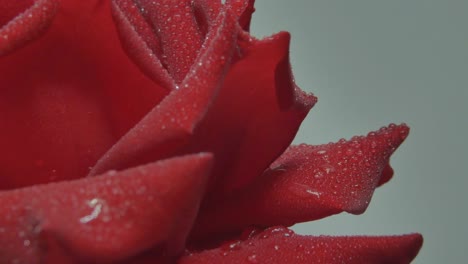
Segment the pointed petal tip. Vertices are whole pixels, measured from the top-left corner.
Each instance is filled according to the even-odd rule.
[[[386,250],[382,252],[382,258],[398,260],[398,263],[409,263],[416,258],[423,244],[423,236],[418,233],[408,233],[410,234],[395,235],[383,237],[386,242],[383,248]],[[369,238],[378,239],[380,238],[376,236]]]
[[[407,237],[409,242],[409,244],[414,245],[419,251],[419,248],[421,248],[424,242],[424,238],[422,234],[418,233],[408,233],[410,234],[403,235],[401,236]]]
[[[300,109],[298,110],[302,110],[307,112],[311,110],[317,103],[319,98],[314,95],[314,94],[310,92],[306,92],[302,90],[298,87],[296,85],[295,90],[295,94],[296,94],[295,98],[296,102],[294,105],[296,107]]]
[[[406,124],[397,125],[391,124],[365,136],[356,136],[351,139],[317,146],[305,145],[292,146],[266,170],[254,185],[234,199],[230,199],[203,211],[200,215],[196,235],[213,232],[223,232],[241,229],[246,226],[253,225],[261,226],[282,225],[288,226],[296,223],[315,220],[345,211],[354,214],[362,214],[368,207],[375,189],[381,182],[386,181],[393,171],[388,164],[390,156],[394,151],[408,135],[409,129]],[[224,220],[212,223],[213,218]],[[276,204],[272,209],[269,204]]]
[[[387,126],[385,126],[379,129],[380,130],[375,133],[380,134],[389,139],[390,139],[391,143],[393,143],[395,147],[397,147],[408,137],[410,129],[408,125],[406,123],[402,123],[398,125],[392,123]]]
[[[410,239],[411,241],[410,246],[412,250],[411,250],[413,253],[412,259],[414,259],[417,255],[422,247],[424,243],[424,238],[422,234],[416,233],[412,233],[414,234],[407,235],[412,239]]]
[[[390,148],[390,155],[405,141],[408,136],[410,131],[410,127],[405,123],[401,123],[399,126],[393,123],[389,125],[381,128],[377,131],[368,133],[368,136],[376,135],[379,133],[389,133],[389,139],[391,147]],[[394,172],[393,168],[391,166],[389,160],[382,171],[381,177],[378,183],[378,187],[379,187],[386,183],[390,181],[393,176]]]

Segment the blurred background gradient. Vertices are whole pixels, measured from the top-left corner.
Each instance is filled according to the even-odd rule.
[[[422,250],[414,263],[425,264],[452,263],[466,263],[468,231],[468,184],[466,168],[468,161],[468,106],[468,0],[306,0],[257,0],[252,29],[253,34],[259,37],[285,30],[292,33],[291,59],[297,85],[319,97],[319,101],[304,123],[294,143],[320,144],[357,135],[364,135],[387,124],[406,122],[411,128],[410,136],[393,156],[392,163],[395,173],[392,181],[376,191],[370,206],[364,214],[359,216],[343,214],[296,226],[295,231],[304,234],[326,234],[330,235],[423,233],[425,240]]]

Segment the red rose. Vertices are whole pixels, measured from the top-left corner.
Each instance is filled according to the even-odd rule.
[[[288,59],[289,33],[282,32],[266,39],[256,40],[248,32],[254,1],[227,0],[225,5],[215,0],[154,1],[142,0],[87,1],[71,0],[0,0],[0,263],[369,263],[408,263],[416,256],[423,239],[419,234],[383,237],[317,237],[296,235],[286,228],[296,223],[314,220],[345,211],[359,215],[365,210],[375,188],[389,180],[393,173],[388,158],[409,133],[405,125],[390,125],[366,136],[319,146],[289,146],[300,124],[316,101],[316,97],[304,93],[294,84]]]

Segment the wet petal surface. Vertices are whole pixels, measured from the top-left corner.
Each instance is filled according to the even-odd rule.
[[[250,236],[245,239],[231,241],[222,245],[218,248],[199,252],[194,252],[180,259],[179,264],[226,263],[279,263],[316,263],[339,264],[343,263],[354,264],[397,263],[401,264],[410,263],[416,256],[422,244],[422,237],[418,234],[413,234],[397,236],[368,237],[362,236],[356,237],[300,236],[283,227],[273,227],[261,232]]]
[[[350,141],[340,140],[339,142],[316,146],[304,145],[290,147],[257,181],[245,190],[235,194],[225,200],[220,200],[211,207],[203,208],[198,219],[193,236],[198,237],[204,237],[208,234],[239,231],[248,226],[292,225],[296,223],[314,220],[345,211],[356,214],[364,212],[389,163],[390,156],[406,137],[409,130],[406,125],[390,125],[366,136],[354,137]]]
[[[40,263],[45,259],[52,263],[59,263],[57,258],[67,258],[83,261],[115,261],[125,259],[154,247],[162,248],[166,254],[179,254],[184,247],[185,239],[195,217],[208,178],[212,156],[208,154],[199,154],[161,161],[119,172],[110,171],[100,176],[67,182],[54,183],[10,191],[0,192],[0,210],[2,217],[0,221],[0,263],[10,263],[16,260],[20,263]]]
[[[153,109],[131,130],[101,158],[89,174],[95,175],[110,169],[121,169],[156,160],[185,153],[196,153],[201,151],[183,152],[189,142],[199,140],[193,136],[193,132],[203,118],[215,99],[228,67],[235,47],[235,40],[237,33],[235,26],[235,17],[229,12],[224,12],[218,17],[216,30],[211,31],[193,68],[179,89],[175,90]]]
[[[40,31],[42,35],[34,41],[10,54],[0,57],[0,127],[0,144],[3,150],[0,154],[0,174],[3,178],[0,184],[0,189],[16,188],[29,185],[83,177],[88,173],[90,168],[105,151],[137,122],[166,95],[166,91],[149,80],[132,64],[121,49],[110,13],[110,7],[108,1],[82,1],[62,0],[47,31]],[[25,26],[40,14],[34,14],[34,8],[39,8],[42,16],[50,9],[46,4],[52,1],[37,1],[29,10],[12,20]],[[38,29],[32,31],[39,34]]]

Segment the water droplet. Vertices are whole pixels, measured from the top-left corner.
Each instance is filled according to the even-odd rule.
[[[323,172],[319,171],[317,171],[314,175],[314,177],[318,179],[318,178],[322,178],[324,176]]]
[[[98,218],[103,211],[107,210],[105,201],[98,198],[93,198],[93,199],[87,202],[88,206],[93,209],[91,213],[83,217],[81,217],[79,221],[82,223],[88,223]]]
[[[354,149],[350,148],[348,148],[345,153],[347,153],[345,154],[349,156],[353,155],[354,151]]]
[[[320,192],[309,189],[307,190],[306,191],[306,192],[317,197],[318,198],[319,198],[321,194]]]
[[[408,130],[400,130],[399,135],[400,135],[400,139],[402,140],[406,139],[406,138],[408,135]]]
[[[251,263],[258,263],[257,257],[255,254],[253,255],[248,256],[247,260]]]
[[[288,229],[282,226],[279,226],[275,227],[271,227],[265,230],[265,232],[269,232],[271,234],[282,232],[287,232]]]
[[[381,127],[378,131],[381,133],[385,133],[388,129],[388,128],[384,126],[385,127]]]
[[[321,193],[313,189],[309,186],[299,183],[294,183],[294,184],[289,187],[289,188],[295,195],[306,198],[313,196],[319,198],[321,194]]]
[[[27,239],[23,241],[23,245],[26,247],[30,246],[31,245],[31,241]]]
[[[242,240],[246,240],[253,237],[259,233],[260,231],[260,230],[254,227],[249,227],[245,229],[240,236],[241,241]]]
[[[334,166],[330,164],[325,164],[320,167],[320,168],[327,174],[334,172],[336,170]]]
[[[241,240],[236,241],[223,244],[220,248],[225,252],[239,250],[241,247]]]
[[[315,152],[319,155],[323,155],[327,153],[327,151],[325,150],[319,150]]]
[[[278,172],[282,172],[286,171],[286,170],[283,165],[280,165],[270,168],[271,171]]]
[[[241,241],[237,241],[235,242],[230,244],[229,247],[230,250],[238,250],[240,249]]]

